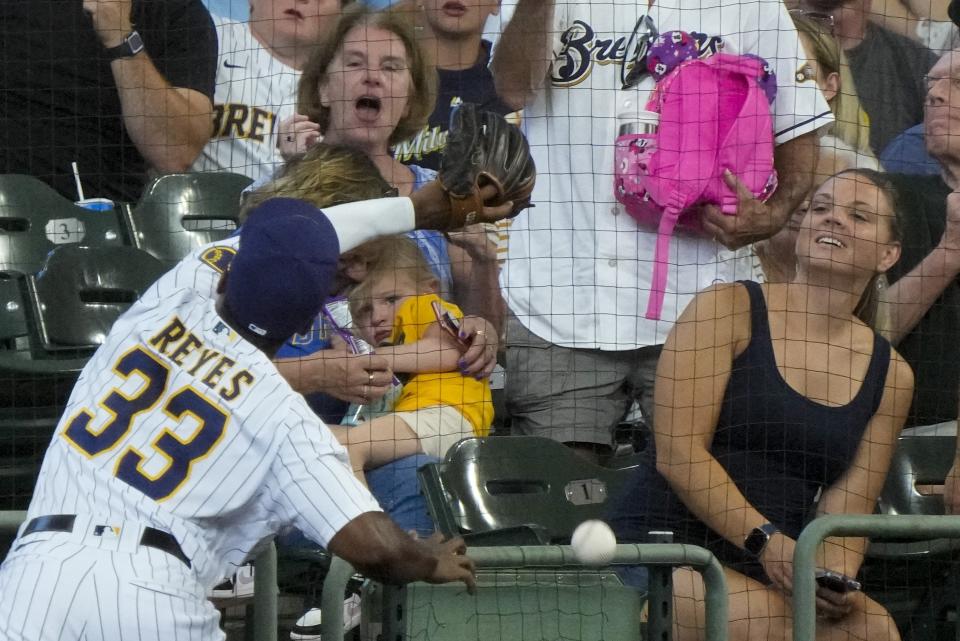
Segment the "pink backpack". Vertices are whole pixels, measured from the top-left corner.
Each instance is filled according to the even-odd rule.
[[[660,318],[666,284],[671,235],[677,226],[696,232],[702,230],[695,206],[705,203],[718,204],[725,214],[736,214],[738,196],[723,182],[723,169],[729,169],[762,201],[771,196],[777,184],[773,162],[774,138],[771,105],[776,92],[776,80],[768,65],[759,56],[718,53],[704,59],[698,58],[695,39],[685,32],[675,31],[662,34],[650,49],[646,66],[659,81],[645,109],[660,115],[656,133],[621,133],[616,142],[615,195],[630,215],[643,225],[657,228],[658,234],[654,259],[655,263],[646,317],[655,320]]]

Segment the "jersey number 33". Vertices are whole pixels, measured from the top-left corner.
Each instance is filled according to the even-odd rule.
[[[117,478],[157,501],[162,501],[175,493],[188,478],[193,463],[207,456],[223,437],[229,415],[188,384],[169,394],[165,394],[171,368],[139,345],[117,360],[113,371],[125,381],[136,373],[145,381],[129,396],[115,387],[98,402],[98,406],[111,416],[99,429],[92,425],[94,414],[86,408],[80,410],[68,423],[61,436],[90,459],[111,453],[131,431],[134,422],[141,414],[152,411],[163,399],[162,413],[178,424],[190,416],[198,425],[190,435],[182,439],[169,428],[163,428],[150,445],[165,461],[159,472],[149,473],[143,468],[145,455],[132,446],[126,447],[117,458],[114,473]]]

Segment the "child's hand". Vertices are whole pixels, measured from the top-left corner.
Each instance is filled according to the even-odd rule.
[[[495,367],[499,341],[499,337],[493,325],[481,317],[473,316],[466,316],[461,320],[460,333],[460,338],[467,348],[461,357],[459,363],[460,372],[466,376],[471,376],[479,380],[483,380],[489,377]]]

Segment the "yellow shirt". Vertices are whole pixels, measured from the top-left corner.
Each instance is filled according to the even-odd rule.
[[[463,414],[470,422],[477,436],[486,436],[489,432],[494,416],[491,392],[487,380],[479,381],[454,371],[438,373],[418,373],[413,375],[403,387],[400,397],[394,407],[394,411],[410,411],[440,405],[452,406]],[[420,340],[428,328],[437,321],[432,306],[432,301],[438,301],[456,318],[462,318],[463,314],[457,306],[442,300],[435,294],[412,296],[400,304],[395,321],[391,342],[395,344],[409,344]]]

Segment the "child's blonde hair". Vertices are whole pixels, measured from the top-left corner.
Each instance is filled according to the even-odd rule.
[[[359,246],[356,250],[371,258],[364,279],[353,289],[348,297],[351,313],[355,319],[360,317],[370,305],[373,284],[386,277],[398,279],[403,278],[414,284],[418,294],[435,292],[439,281],[416,243],[406,236],[398,235],[379,238]]]

